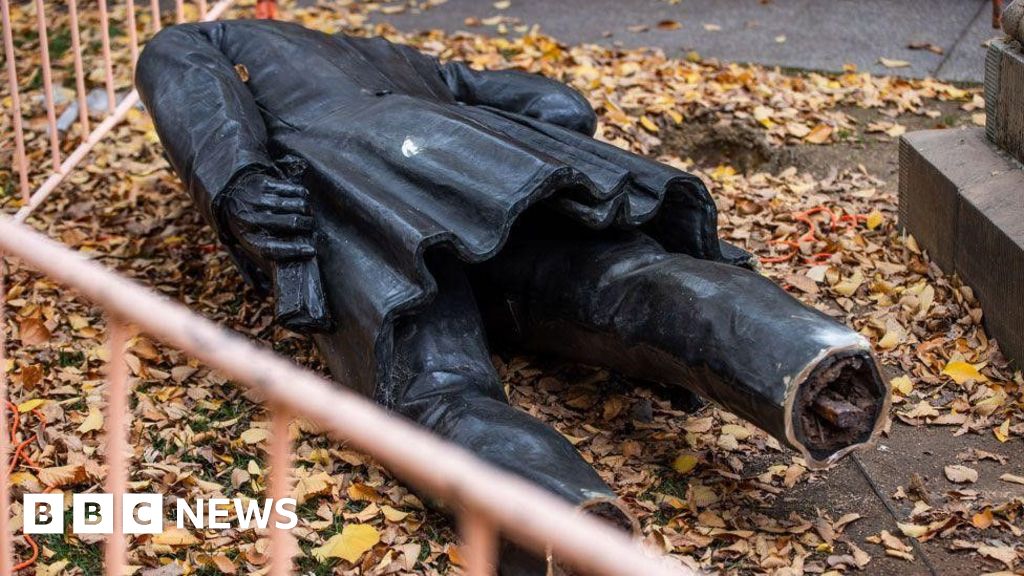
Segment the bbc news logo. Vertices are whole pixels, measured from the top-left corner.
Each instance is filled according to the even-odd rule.
[[[273,519],[275,528],[288,530],[297,526],[296,500],[292,498],[257,500],[253,499],[201,498],[191,503],[184,499],[177,499],[175,505],[175,525],[181,529],[225,530],[234,528],[245,530],[251,527],[266,529]],[[113,494],[103,493],[72,494],[72,532],[76,534],[113,534],[115,508]],[[122,526],[124,534],[158,534],[164,531],[164,497],[159,493],[123,494],[121,510]],[[25,494],[23,498],[24,519],[23,524],[25,534],[61,534],[65,532],[64,495],[59,493],[49,494]]]

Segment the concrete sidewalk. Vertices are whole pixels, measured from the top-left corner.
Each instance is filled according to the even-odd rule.
[[[434,28],[450,31],[471,29],[477,32],[498,34],[493,26],[466,27],[466,18],[484,19],[497,15],[518,19],[522,24],[538,24],[544,32],[568,44],[587,42],[628,47],[659,47],[672,56],[695,50],[704,57],[804,69],[839,71],[846,63],[874,73],[921,77],[930,76],[949,81],[983,82],[984,41],[1001,33],[991,27],[991,0],[934,0],[926,3],[901,0],[683,0],[674,4],[666,0],[512,0],[506,9],[498,9],[490,0],[449,0],[444,4],[424,11],[410,10],[394,15],[375,13],[376,21],[387,21],[408,32]],[[892,68],[881,65],[879,58],[908,62],[906,67]],[[907,47],[918,43],[935,45],[943,54]],[[657,25],[665,20],[679,23],[676,29]]]

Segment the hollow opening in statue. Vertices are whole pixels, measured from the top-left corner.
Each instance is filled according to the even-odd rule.
[[[793,418],[796,436],[814,457],[824,460],[846,447],[867,442],[871,436],[878,421],[886,393],[870,357],[862,353],[847,353],[827,357],[820,362],[800,386],[793,407]]]

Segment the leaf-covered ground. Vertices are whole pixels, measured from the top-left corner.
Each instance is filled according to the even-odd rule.
[[[919,557],[936,546],[953,558],[939,572],[977,573],[1018,570],[1024,565],[1024,473],[1015,457],[1024,436],[1024,378],[1012,369],[982,327],[982,313],[969,287],[941,273],[914,242],[897,231],[894,138],[911,129],[983,124],[981,92],[925,80],[876,77],[850,70],[838,75],[785,73],[760,67],[702,60],[697,53],[673,60],[656,51],[620,51],[598,46],[565,46],[522,23],[506,21],[488,9],[461,34],[407,34],[369,23],[368,14],[407,9],[407,5],[341,2],[300,10],[285,4],[281,17],[327,31],[384,35],[447,58],[463,58],[482,68],[522,68],[568,82],[587,96],[601,117],[598,138],[700,174],[719,203],[722,235],[763,258],[765,272],[796,296],[853,326],[871,339],[894,384],[893,415],[902,432],[890,439],[936,437],[957,456],[939,463],[940,476],[904,469],[888,491],[862,495],[898,503],[873,516],[863,501],[827,497],[843,492],[840,471],[809,472],[800,458],[736,417],[711,407],[689,414],[674,404],[672,392],[625,381],[605,371],[504,354],[494,356],[514,404],[549,423],[569,438],[639,517],[648,544],[691,566],[736,573],[915,572],[927,569]],[[316,370],[322,369],[309,342],[271,325],[271,306],[248,291],[168,168],[148,117],[136,110],[31,220],[32,225],[79,251]],[[99,491],[103,478],[104,322],[101,312],[13,259],[7,281],[8,374],[19,423],[15,441],[24,446],[11,478],[16,502],[25,491]],[[133,490],[185,497],[258,497],[266,486],[267,413],[241,388],[173,349],[139,335],[131,341]],[[458,571],[459,553],[452,527],[368,457],[327,438],[301,419],[291,427],[296,446],[302,571],[317,574],[444,574]],[[254,573],[266,570],[268,539],[260,530],[172,532],[133,539],[130,552],[136,575]],[[39,555],[25,571],[30,574],[99,574],[100,544],[95,538],[56,534],[38,538]],[[19,62],[33,162],[41,172],[48,158],[37,62]],[[49,40],[62,112],[73,89],[66,13],[51,7]],[[5,211],[18,206],[9,117],[3,115],[0,184]],[[12,6],[17,45],[28,52],[38,44],[32,5]],[[83,32],[89,88],[102,86],[98,34],[93,26]],[[114,26],[119,88],[130,85],[125,30]],[[76,125],[63,140],[66,152],[81,138]],[[792,494],[826,494],[825,499],[793,503]],[[17,538],[19,558],[32,558],[30,542]],[[112,21],[123,22],[123,6],[117,4]],[[235,15],[252,13],[244,2]]]

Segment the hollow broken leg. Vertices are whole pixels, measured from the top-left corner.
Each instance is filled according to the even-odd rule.
[[[825,466],[872,439],[887,416],[888,390],[865,339],[854,331],[791,297],[766,277],[739,267],[668,252],[640,231],[593,231],[545,217],[522,224],[499,256],[477,268],[474,278],[490,326],[503,326],[519,344],[536,351],[604,367],[634,377],[687,388],[741,416],[802,453],[810,466]]]

